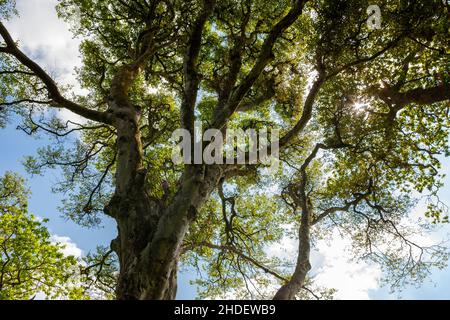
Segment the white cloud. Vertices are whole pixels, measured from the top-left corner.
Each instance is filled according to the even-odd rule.
[[[275,243],[269,246],[265,251],[269,258],[273,258],[275,257],[284,260],[292,260],[292,257],[295,256],[298,249],[298,244],[297,240],[290,236],[284,236],[279,243]],[[284,229],[287,232],[289,232],[291,228],[289,226],[285,226]]]
[[[334,232],[330,241],[320,240],[312,251],[310,260],[311,260],[312,269],[310,273],[314,280],[314,284],[320,287],[337,290],[334,296],[335,299],[370,299],[369,291],[379,288],[379,279],[381,275],[381,270],[379,267],[362,262],[350,261],[351,256],[347,249],[351,244],[349,240],[344,239],[336,232]],[[269,247],[266,251],[269,257],[277,257],[283,260],[294,262],[296,258],[298,249],[298,244],[296,239],[289,237],[284,237],[282,241]]]
[[[8,28],[14,39],[19,40],[20,47],[40,63],[48,70],[52,73],[56,73],[59,79],[66,84],[74,82],[73,71],[75,67],[80,65],[81,61],[78,51],[79,40],[74,38],[66,23],[58,18],[55,10],[56,0],[17,0],[17,7],[19,16],[11,20],[8,24]]]
[[[71,238],[66,236],[53,235],[52,234],[51,239],[52,242],[61,244],[65,246],[62,250],[62,251],[66,256],[70,256],[71,255],[77,258],[81,258],[83,254],[83,251],[78,247],[76,243],[73,242]]]
[[[360,261],[358,262],[350,260],[350,255],[348,251],[351,245],[350,241],[341,237],[337,232],[334,232],[332,239],[329,244],[325,241],[319,241],[316,247],[312,253],[311,260],[313,268],[311,273],[317,275],[314,279],[315,284],[328,288],[335,288],[337,291],[333,298],[340,299],[370,299],[369,290],[379,289],[379,280],[381,276],[381,269],[377,266]]]
[[[81,59],[78,48],[80,43],[80,39],[74,38],[73,34],[69,31],[69,24],[58,18],[55,8],[58,0],[17,0],[17,9],[20,15],[15,17],[6,23],[7,27],[14,39],[19,41],[19,47],[42,67],[61,85],[72,87],[72,92],[78,94],[83,94],[85,91],[80,88],[76,79],[75,68],[81,66]],[[81,121],[78,116],[66,110],[61,110],[60,115],[65,120]]]

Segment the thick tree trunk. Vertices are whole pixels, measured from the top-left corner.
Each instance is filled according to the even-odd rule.
[[[188,166],[185,171],[181,180],[181,187],[171,203],[166,209],[160,219],[154,235],[144,253],[145,258],[150,262],[151,268],[148,272],[153,276],[157,277],[156,281],[158,290],[148,297],[159,299],[164,298],[162,293],[166,288],[171,287],[170,278],[171,273],[176,272],[176,268],[182,243],[190,225],[196,217],[198,211],[218,184],[223,172],[220,166],[211,167],[197,166]],[[164,284],[161,280],[167,279]]]
[[[188,167],[183,175],[181,188],[174,197],[172,203],[164,209],[157,202],[151,200],[142,192],[131,193],[126,199],[113,198],[106,211],[117,219],[119,236],[112,242],[112,247],[119,256],[120,264],[120,272],[117,291],[117,299],[174,299],[176,294],[177,268],[182,242],[201,205],[206,201],[221,177],[221,171],[213,169],[209,174],[204,175],[200,172],[203,168]]]
[[[119,255],[120,271],[116,293],[118,299],[174,299],[176,294],[177,267],[182,243],[190,225],[195,219],[197,212],[218,184],[224,173],[224,166],[187,165],[180,180],[177,192],[170,200],[168,206],[157,199],[152,199],[147,195],[145,183],[147,172],[143,167],[142,154],[142,147],[139,129],[140,112],[138,107],[131,105],[128,96],[128,91],[137,71],[129,67],[124,67],[116,76],[112,83],[110,91],[110,110],[114,116],[117,133],[117,144],[116,189],[111,201],[105,208],[105,213],[117,220],[118,236],[111,244],[111,248]]]
[[[145,177],[147,173],[141,166],[140,138],[136,127],[129,120],[119,119],[118,122],[126,121],[127,123],[118,125],[118,164],[116,176],[117,185],[115,194],[106,208],[105,212],[116,219],[118,227],[118,236],[111,244],[112,249],[118,254],[120,263],[120,272],[117,290],[117,299],[174,299],[176,294],[177,269],[181,245],[190,225],[195,219],[197,212],[217,185],[222,175],[221,167],[187,166],[180,182],[180,188],[166,208],[157,199],[150,199],[145,191]]]
[[[120,271],[117,289],[117,299],[140,299],[142,293],[149,285],[148,280],[143,273],[146,267],[141,254],[151,239],[154,232],[154,227],[158,220],[159,214],[159,209],[157,205],[148,199],[144,193],[130,194],[129,198],[122,199],[118,197],[114,197],[106,209],[109,214],[116,218],[118,230],[118,237],[111,242],[111,247],[118,255],[120,263]]]

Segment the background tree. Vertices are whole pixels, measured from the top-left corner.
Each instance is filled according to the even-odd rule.
[[[45,225],[48,220],[44,219],[39,219],[28,212],[28,202],[29,190],[25,188],[23,178],[16,174],[8,172],[0,178],[0,246],[1,250],[0,263],[0,300],[9,299],[32,299],[36,298],[57,299],[110,299],[114,297],[114,291],[117,279],[117,262],[111,251],[99,246],[96,251],[88,253],[85,257],[79,258],[63,253],[66,245],[54,241]]]
[[[24,187],[22,178],[15,174],[8,172],[0,180],[0,246],[1,250],[0,261],[0,299],[33,299],[39,294],[48,298],[69,298],[74,299],[83,297],[83,290],[73,282],[73,274],[77,269],[77,259],[73,256],[65,256],[63,250],[65,245],[53,242],[49,233],[44,224],[27,211],[27,200],[28,192]]]
[[[72,219],[87,226],[99,224],[102,212],[117,220],[118,236],[110,245],[118,257],[120,270],[116,291],[118,299],[173,299],[176,293],[176,278],[180,262],[206,269],[208,278],[199,281],[209,296],[244,287],[251,293],[264,287],[259,296],[287,299],[309,295],[309,253],[316,240],[337,228],[351,235],[359,254],[381,263],[395,286],[408,280],[421,280],[432,266],[441,267],[447,258],[442,247],[425,248],[413,242],[412,229],[403,227],[413,203],[413,191],[428,192],[431,200],[428,215],[436,221],[446,220],[436,196],[440,183],[438,154],[447,154],[449,81],[449,7],[446,1],[379,1],[383,21],[381,30],[367,29],[367,1],[217,1],[137,0],[131,1],[61,0],[58,7],[61,17],[71,22],[75,33],[83,38],[81,46],[83,65],[78,72],[80,83],[89,93],[84,96],[70,96],[70,90],[59,87],[49,74],[22,52],[2,23],[0,29],[2,119],[14,112],[23,116],[22,130],[31,135],[42,132],[55,138],[55,144],[39,150],[38,157],[29,157],[25,166],[35,174],[47,168],[62,167],[66,178],[55,190],[70,193],[62,209]],[[172,131],[180,126],[193,134],[195,120],[202,121],[204,129],[251,128],[277,128],[281,130],[280,171],[271,175],[262,164],[175,165],[170,161]],[[266,246],[281,240],[287,232],[286,226],[296,226],[299,243],[298,259],[291,268],[266,255]],[[62,122],[53,110],[64,107],[85,120]],[[2,1],[1,15],[6,18],[13,10],[12,1]]]

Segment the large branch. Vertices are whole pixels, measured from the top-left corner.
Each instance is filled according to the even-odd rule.
[[[302,114],[300,118],[293,128],[290,129],[280,140],[279,146],[282,148],[288,145],[296,135],[297,135],[305,128],[312,116],[313,106],[316,98],[321,87],[325,80],[324,75],[320,72],[317,78],[313,84],[309,92],[304,104]]]
[[[308,179],[306,171],[311,162],[313,161],[320,149],[324,149],[327,147],[323,144],[317,143],[310,154],[303,163],[300,169],[301,178],[297,194],[300,205],[302,211],[301,216],[300,226],[298,230],[299,241],[298,242],[298,252],[295,270],[294,271],[289,281],[280,287],[274,297],[274,300],[293,300],[303,286],[305,282],[307,274],[311,268],[310,259],[311,240],[310,239],[310,230],[312,219],[312,214],[310,202],[305,190]]]
[[[429,104],[450,100],[450,83],[446,83],[434,87],[426,88],[418,88],[409,90],[405,92],[400,92],[390,87],[375,90],[375,95],[387,103],[393,105],[397,108],[401,108],[406,105],[413,103],[420,105],[424,105]]]
[[[316,98],[321,87],[326,80],[325,75],[321,69],[318,75],[311,88],[308,94],[304,104],[302,114],[300,118],[294,126],[280,138],[279,143],[279,149],[285,148],[292,142],[293,138],[301,132],[306,126],[312,117],[313,106]],[[270,143],[264,147],[267,151],[269,155],[272,151],[272,144]],[[246,152],[245,159],[249,159],[249,152]],[[233,163],[237,163],[237,159],[234,159]],[[226,159],[223,160],[226,161]]]
[[[248,0],[246,0],[245,4],[241,4],[241,10],[243,15],[242,20],[240,26],[240,30],[239,34],[235,37],[232,31],[235,26],[231,24],[227,21],[222,21],[227,24],[230,29],[233,39],[234,45],[231,49],[229,54],[231,62],[229,68],[228,76],[226,77],[222,87],[219,91],[219,105],[222,105],[228,99],[231,92],[237,81],[239,73],[241,70],[242,62],[242,58],[243,52],[245,48],[246,37],[246,29],[250,19],[251,13],[251,2]],[[244,7],[245,6],[246,10],[244,13]],[[231,38],[229,41],[231,42]]]
[[[52,106],[64,108],[87,119],[108,124],[112,124],[112,118],[108,113],[86,108],[63,97],[58,88],[54,80],[35,62],[28,57],[25,53],[20,50],[4,25],[0,21],[0,34],[5,42],[6,47],[0,47],[0,52],[2,52],[10,55],[17,59],[20,63],[26,67],[43,82],[47,89],[49,97],[52,101]]]
[[[199,15],[193,25],[187,46],[186,52],[184,56],[183,68],[184,84],[183,100],[181,105],[182,119],[182,124],[183,128],[187,129],[191,132],[193,132],[194,120],[195,120],[194,111],[199,85],[199,77],[197,71],[197,66],[201,45],[202,36],[205,24],[207,20],[210,16],[215,6],[215,0],[203,0],[203,7]]]
[[[345,212],[349,211],[351,207],[355,207],[364,199],[372,193],[372,181],[370,181],[369,186],[367,191],[368,192],[355,194],[355,198],[353,200],[349,201],[345,201],[345,205],[339,206],[333,206],[326,209],[319,214],[315,216],[312,222],[311,223],[312,226],[315,225],[320,222],[327,217],[334,213],[339,212]]]
[[[235,111],[245,95],[253,85],[269,62],[273,59],[273,48],[277,40],[283,33],[283,32],[293,24],[301,14],[304,6],[306,4],[307,0],[294,1],[294,5],[290,10],[272,29],[269,33],[262,46],[258,57],[253,67],[238,86],[232,91],[227,103],[223,106],[219,105],[214,117],[212,127],[219,129],[223,127],[227,120]]]
[[[310,259],[311,242],[310,235],[310,229],[314,222],[313,218],[312,205],[306,191],[308,180],[307,169],[315,158],[321,149],[326,150],[343,148],[347,146],[343,144],[330,145],[328,146],[322,143],[317,143],[309,155],[304,161],[300,168],[300,181],[297,193],[293,196],[294,201],[298,201],[301,208],[301,212],[300,225],[298,231],[298,254],[295,269],[289,281],[279,288],[274,297],[275,300],[287,300],[294,299],[295,297],[304,286],[308,272],[311,268]]]
[[[352,67],[356,66],[360,64],[366,63],[374,60],[381,56],[389,50],[397,46],[400,41],[405,35],[405,33],[401,33],[401,34],[389,42],[388,42],[386,46],[369,56],[365,57],[359,58],[348,63],[327,74],[327,80],[339,74],[344,71],[348,70]]]

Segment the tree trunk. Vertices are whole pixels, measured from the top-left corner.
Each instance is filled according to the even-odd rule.
[[[177,269],[181,246],[190,225],[195,219],[197,212],[218,184],[224,173],[224,166],[186,165],[179,182],[179,188],[167,205],[156,199],[152,199],[147,195],[145,182],[148,172],[143,166],[142,156],[143,151],[139,129],[140,109],[130,104],[128,92],[137,71],[126,65],[116,76],[111,84],[109,106],[115,120],[114,124],[117,131],[116,151],[117,149],[116,187],[114,195],[105,209],[105,213],[117,220],[118,236],[110,245],[119,257],[120,271],[116,293],[118,299],[174,299],[176,294]]]
[[[117,299],[174,299],[176,294],[177,268],[182,242],[201,205],[205,202],[219,181],[221,174],[219,168],[211,170],[209,174],[202,175],[202,167],[191,166],[186,169],[181,180],[182,184],[180,189],[171,202],[166,208],[162,208],[159,203],[148,198],[144,192],[131,193],[125,198],[114,197],[105,210],[109,215],[114,216],[118,224],[118,236],[112,243],[113,250],[118,254],[120,263],[120,272],[117,290]]]
[[[299,241],[297,261],[295,270],[289,282],[280,287],[273,299],[276,300],[293,300],[305,284],[306,277],[311,268],[311,265],[309,260],[310,252],[310,229],[311,217],[310,208],[305,204],[301,219],[301,224],[299,230]]]

